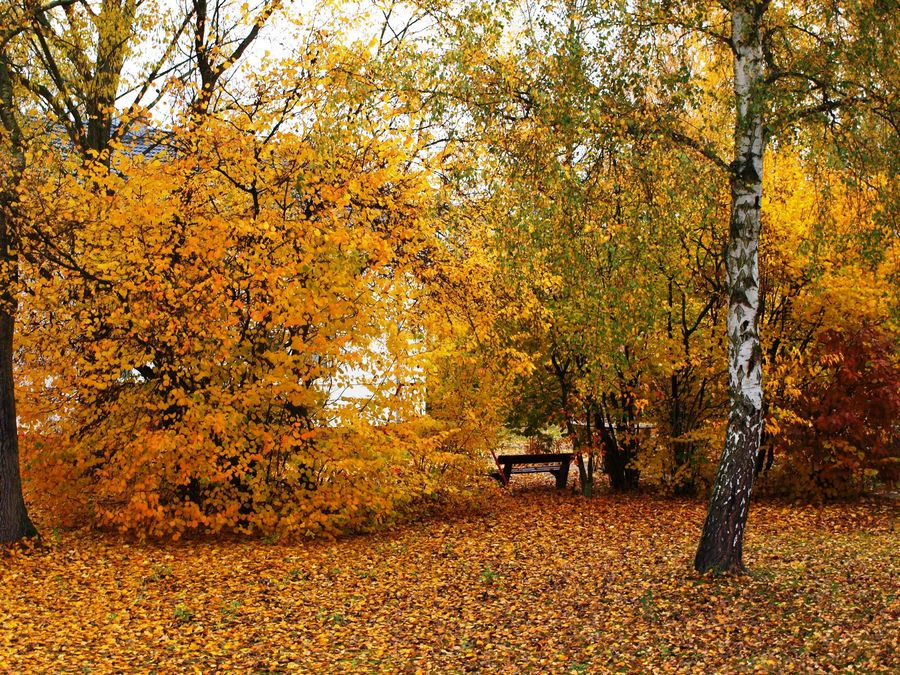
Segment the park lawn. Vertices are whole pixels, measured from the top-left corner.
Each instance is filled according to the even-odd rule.
[[[651,496],[600,496],[590,501],[536,486],[539,480],[508,494],[498,489],[477,513],[446,513],[384,533],[289,545],[245,539],[141,545],[91,531],[50,532],[44,549],[0,553],[0,672],[209,671],[570,673],[624,671],[687,672],[898,672],[900,668],[900,561],[896,502],[876,501],[818,507],[759,502],[752,507],[744,555],[753,572],[749,577],[714,580],[696,576],[690,565],[706,505]]]

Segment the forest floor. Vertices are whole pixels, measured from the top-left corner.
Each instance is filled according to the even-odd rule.
[[[752,574],[742,578],[708,579],[691,572],[691,561],[706,506],[698,501],[674,501],[652,496],[601,496],[589,501],[545,488],[551,478],[518,483],[512,494],[496,489],[480,512],[446,513],[384,533],[293,545],[244,540],[138,544],[87,530],[53,532],[41,549],[0,552],[0,672],[435,672],[534,673],[676,672],[900,672],[900,555],[897,501],[886,500],[816,507],[763,502],[752,507],[744,555]]]

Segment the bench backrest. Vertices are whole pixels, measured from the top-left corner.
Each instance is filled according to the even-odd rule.
[[[497,457],[498,463],[505,464],[554,463],[558,463],[572,460],[574,456],[572,453],[539,453],[537,454],[515,455],[501,455]]]

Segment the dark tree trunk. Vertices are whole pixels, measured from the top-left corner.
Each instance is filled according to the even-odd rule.
[[[579,484],[581,489],[582,495],[587,498],[591,498],[593,494],[594,480],[594,471],[595,457],[592,451],[588,456],[586,462],[584,456],[581,452],[577,452],[577,464],[579,472]]]
[[[632,393],[637,384],[636,379],[628,381],[619,373],[620,393],[604,394],[595,410],[595,423],[603,448],[604,470],[614,491],[623,492],[638,490],[640,472],[632,464],[637,455],[639,443],[637,431],[637,419],[634,397]]]
[[[732,206],[726,260],[729,289],[729,306],[728,311],[730,412],[724,448],[694,566],[699,572],[740,573],[745,571],[742,556],[742,547],[754,474],[754,465],[760,446],[763,423],[762,359],[758,331],[759,293],[758,249],[761,218],[763,143],[763,110],[764,58],[762,46],[761,23],[768,2],[758,2],[738,2],[732,11],[732,43],[734,55],[734,85],[736,104],[735,154],[731,169]]]
[[[0,543],[11,543],[23,538],[33,536],[37,533],[28,515],[23,498],[19,464],[17,425],[14,396],[14,384],[12,368],[14,319],[9,312],[0,310]],[[10,295],[4,291],[3,296]]]
[[[6,133],[6,145],[0,148],[6,162],[1,178],[5,182],[0,188],[0,543],[9,543],[38,534],[28,516],[23,497],[19,461],[17,419],[15,406],[13,366],[15,315],[17,307],[18,269],[18,243],[15,213],[16,209],[16,188],[24,172],[25,156],[21,141],[21,133],[15,117],[16,111],[13,100],[12,83],[5,54],[0,52],[0,121]]]
[[[93,76],[89,93],[85,101],[85,111],[87,115],[87,150],[92,151],[97,158],[107,150],[113,131],[113,116],[123,68],[134,26],[137,4],[136,0],[103,0],[101,7],[101,15],[97,23],[96,53]],[[108,166],[111,158],[108,151],[102,161]]]
[[[612,445],[605,453],[605,468],[613,491],[624,492],[638,490],[640,471],[629,466],[632,453],[623,450],[620,445]]]
[[[16,295],[18,264],[14,233],[13,220],[10,216],[13,208],[12,195],[5,190],[0,200],[0,282],[0,373],[0,543],[10,543],[37,533],[28,516],[23,497],[19,463],[17,421],[14,394],[13,357],[14,319],[17,299]]]
[[[745,573],[746,569],[743,563],[743,540],[754,474],[755,454],[759,447],[759,435],[762,424],[761,411],[739,404],[732,409],[729,419],[728,435],[717,475],[701,540],[695,559],[695,567],[699,572],[728,573]]]
[[[591,425],[591,418],[590,403],[585,403],[585,421],[583,434],[584,438],[573,449],[577,455],[577,461],[579,472],[579,485],[583,496],[590,499],[593,495],[594,479],[595,457],[596,449],[594,439],[594,434]],[[588,457],[587,463],[584,459],[584,450],[586,449]]]

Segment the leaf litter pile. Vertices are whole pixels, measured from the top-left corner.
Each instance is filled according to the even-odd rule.
[[[289,545],[246,539],[139,545],[87,530],[55,533],[41,549],[0,553],[0,672],[242,671],[259,672],[552,672],[789,672],[794,671],[897,672],[900,668],[900,584],[896,502],[869,502],[816,507],[762,502],[753,506],[745,549],[751,576],[711,580],[694,574],[690,567],[705,504],[645,496],[603,496],[588,500],[537,488],[520,488],[512,495],[498,490],[478,513],[449,513],[384,533]]]

